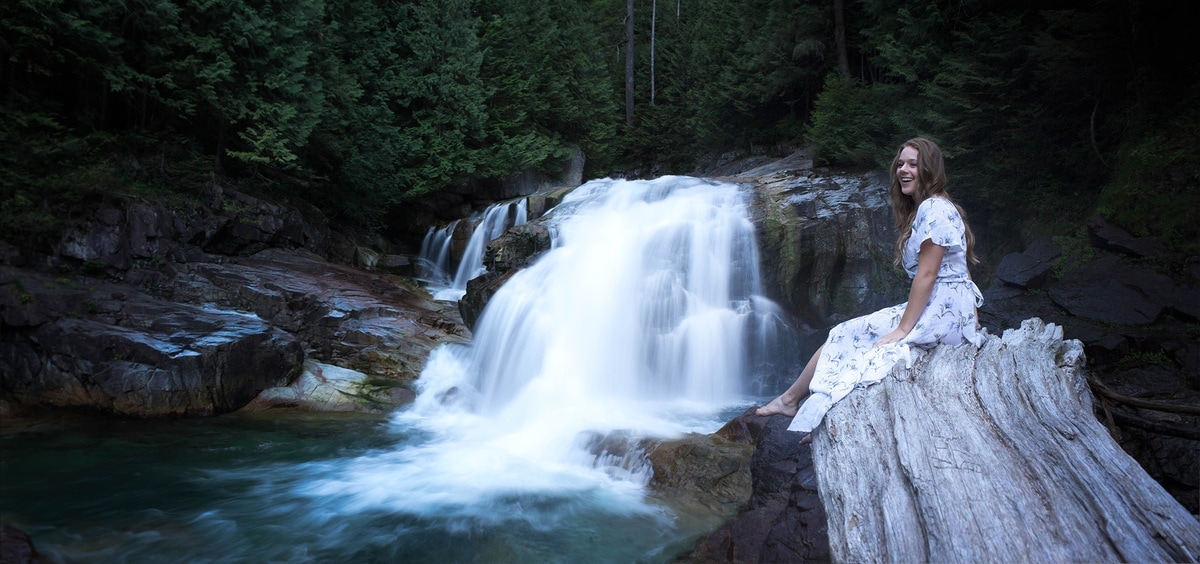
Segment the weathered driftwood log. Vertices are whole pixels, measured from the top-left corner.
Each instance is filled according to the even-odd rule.
[[[939,347],[917,360],[911,372],[899,368],[879,385],[856,391],[834,407],[813,436],[820,495],[827,511],[831,551],[835,560],[857,562],[936,562],[1197,561],[1200,557],[1200,524],[1118,446],[1095,417],[1083,372],[1083,347],[1077,340],[1063,341],[1061,328],[1034,318],[999,337],[990,335],[983,347]]]

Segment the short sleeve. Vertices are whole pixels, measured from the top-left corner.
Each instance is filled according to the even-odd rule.
[[[919,206],[914,220],[911,241],[915,242],[918,248],[926,238],[950,251],[965,251],[965,230],[962,219],[955,206],[950,202],[942,198],[933,197],[927,199]]]

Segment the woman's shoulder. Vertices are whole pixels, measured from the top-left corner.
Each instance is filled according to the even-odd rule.
[[[940,196],[931,196],[920,203],[917,211],[918,215],[925,214],[954,215],[959,215],[957,206],[947,198]]]
[[[923,207],[927,208],[947,206],[953,208],[954,204],[950,200],[943,196],[939,195],[935,195],[929,197],[922,201],[918,208]]]

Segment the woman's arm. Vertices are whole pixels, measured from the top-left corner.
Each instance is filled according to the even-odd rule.
[[[932,293],[933,288],[946,249],[927,239],[922,241],[918,255],[918,261],[917,272],[913,279],[907,304],[897,328],[880,338],[874,345],[883,345],[897,342],[911,332],[924,310]]]

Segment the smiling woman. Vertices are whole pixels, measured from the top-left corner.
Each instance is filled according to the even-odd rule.
[[[929,139],[915,138],[903,143],[892,163],[890,189],[899,235],[896,260],[913,280],[908,301],[835,326],[826,340],[788,390],[755,412],[761,416],[782,414],[794,417],[789,429],[807,434],[815,430],[830,407],[854,389],[878,382],[902,361],[911,368],[910,346],[929,348],[943,343],[980,345],[982,338],[978,332],[977,307],[982,304],[982,295],[971,279],[967,264],[973,257],[973,236],[963,220],[962,211],[946,194],[946,175],[941,149]]]

